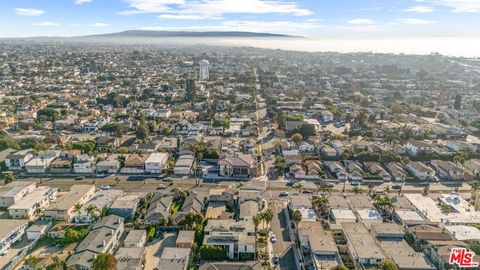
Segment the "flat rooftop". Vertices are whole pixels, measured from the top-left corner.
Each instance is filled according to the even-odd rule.
[[[49,206],[47,210],[67,210],[74,205],[88,192],[92,189],[96,189],[94,185],[75,185],[70,188],[70,191],[65,194],[59,198]]]
[[[342,224],[344,232],[354,251],[359,258],[370,258],[384,260],[386,257],[374,238],[369,232],[363,223],[359,223],[343,222]]]

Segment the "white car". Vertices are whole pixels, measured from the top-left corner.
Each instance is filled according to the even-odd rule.
[[[283,191],[282,190],[279,194],[279,196],[284,197],[289,195],[289,192]]]
[[[270,238],[271,243],[275,243],[277,240],[276,236],[274,235],[276,234],[272,234],[272,236]]]
[[[107,190],[111,189],[111,186],[107,185],[102,185],[101,188],[103,190]]]

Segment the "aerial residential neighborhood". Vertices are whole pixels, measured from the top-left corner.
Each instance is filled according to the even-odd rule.
[[[378,7],[361,8],[362,16],[334,26],[299,7],[301,1],[119,0],[128,9],[111,11],[131,25],[140,16],[151,16],[158,27],[144,26],[143,30],[107,33],[108,23],[76,23],[77,11],[62,13],[59,19],[72,16],[71,22],[35,21],[56,11],[9,7],[14,1],[0,1],[0,26],[5,33],[15,31],[1,24],[15,16],[25,16],[18,28],[31,24],[36,30],[34,37],[0,39],[0,270],[349,270],[422,270],[479,269],[480,249],[480,58],[430,52],[426,54],[382,53],[375,49],[348,52],[268,49],[265,44],[310,44],[295,31],[325,28],[332,33],[348,29],[378,33],[407,24],[419,31],[437,22],[411,18],[395,19],[380,26],[380,21],[362,18],[377,11],[393,17],[384,0]],[[434,7],[445,12],[451,5],[468,2],[468,13],[478,14],[480,7],[473,1],[407,1],[391,3],[416,2],[419,7],[401,9],[401,14],[414,12],[419,16],[433,16]],[[200,23],[187,29],[203,29],[200,21],[223,22],[208,32],[163,31],[165,25],[179,19]],[[77,0],[69,4],[94,15],[117,1]],[[296,22],[255,21],[255,16],[293,14]],[[260,33],[265,25],[293,29],[292,35]],[[256,33],[240,31],[224,32],[215,30],[247,25],[260,30]],[[241,38],[259,38],[259,46],[234,45]],[[76,30],[92,26],[98,34],[73,36]],[[199,14],[172,10],[185,6],[201,9]],[[242,14],[242,21],[224,22],[236,12]],[[64,38],[59,30],[67,25],[73,33]],[[307,1],[316,6],[335,1]],[[38,6],[50,1],[24,1]],[[452,11],[458,17],[466,8]],[[350,5],[362,1],[338,1]],[[356,5],[344,13],[359,11]],[[254,5],[253,13],[242,11]]]

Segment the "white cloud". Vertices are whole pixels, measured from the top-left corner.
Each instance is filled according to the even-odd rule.
[[[405,9],[402,11],[406,12],[410,12],[423,14],[421,13],[430,13],[435,11],[436,10],[432,7],[426,6],[412,6]]]
[[[75,0],[75,4],[79,5],[89,3],[93,1],[94,0]]]
[[[434,21],[422,19],[414,18],[403,18],[401,19],[397,19],[398,22],[405,24],[416,25],[420,25],[436,23]]]
[[[39,16],[45,13],[45,11],[44,10],[28,8],[16,8],[15,10],[15,14],[25,16]]]
[[[94,27],[106,27],[110,25],[108,24],[99,22],[95,22],[95,23],[90,24],[87,26]]]
[[[162,13],[189,16],[203,16],[207,18],[221,17],[226,14],[267,14],[271,13],[278,14],[286,14],[298,16],[306,16],[314,14],[310,10],[299,7],[297,3],[293,1],[267,0],[201,0],[194,1],[178,0],[124,0],[129,4],[132,9],[125,11],[119,13],[125,15],[143,13]]]
[[[211,16],[193,15],[188,15],[170,14],[163,14],[158,16],[158,18],[164,19],[179,20],[195,20],[214,19],[222,19],[222,17],[220,16],[214,17],[216,16]]]
[[[464,13],[475,13],[480,12],[480,1],[478,0],[424,0],[424,2],[430,2],[430,3],[439,5],[447,7],[452,9],[453,12]]]
[[[281,21],[267,21],[245,20],[233,20],[231,21],[224,21],[217,25],[203,26],[175,27],[154,26],[142,28],[145,30],[168,31],[240,31],[259,32],[282,33],[292,34],[297,35],[301,32],[321,28],[324,26],[313,22],[309,22],[305,21],[301,22]]]
[[[376,22],[370,19],[358,18],[357,19],[353,19],[346,22],[350,24],[361,25],[372,25],[376,24]]]
[[[60,24],[56,22],[46,21],[44,22],[34,23],[35,26],[42,26],[46,27],[53,26],[59,26]]]

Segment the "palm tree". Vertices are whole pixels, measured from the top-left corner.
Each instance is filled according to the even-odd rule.
[[[257,214],[253,216],[252,220],[254,224],[255,232],[257,232],[258,228],[259,225],[262,220],[262,218],[260,214]],[[256,238],[256,235],[255,236]]]
[[[295,184],[295,188],[299,191],[297,192],[302,193],[303,187],[303,185],[299,183],[298,182],[296,186]]]
[[[324,195],[328,193],[328,194],[332,194],[331,193],[332,188],[326,183],[322,182],[321,181],[319,186],[317,186],[318,192],[320,192]]]
[[[37,268],[37,266],[41,260],[41,259],[35,256],[31,256],[26,259],[25,258],[24,264],[28,266],[33,270],[36,270]]]
[[[52,264],[51,264],[55,270],[63,270],[65,266],[65,262],[58,257],[59,256],[55,256],[52,258],[53,262]]]
[[[473,201],[476,197],[476,194],[477,192],[480,188],[480,181],[476,181],[469,184],[471,187],[472,193],[471,197]]]
[[[92,216],[92,220],[95,220],[97,217],[96,213],[98,210],[97,206],[92,204],[91,204],[87,206],[86,210],[87,216],[88,214],[91,218]]]
[[[427,196],[429,192],[429,187],[430,189],[429,185],[428,185],[424,187],[423,191],[423,195],[426,196]]]
[[[390,194],[390,190],[391,192],[390,187],[391,186],[386,186],[384,189],[384,190],[387,195]]]
[[[77,214],[81,212],[80,211],[83,205],[77,202],[74,206],[74,208],[72,212],[73,214]]]
[[[352,191],[355,195],[362,194],[362,190],[358,187],[354,187],[353,186]]]
[[[312,201],[312,205],[322,213],[323,216],[326,213],[329,206],[329,202],[327,198],[325,196],[321,196],[321,197],[314,198]]]
[[[262,219],[265,223],[266,221],[266,227],[267,229],[270,223],[273,219],[274,214],[272,209],[270,208],[268,209],[262,213]]]

